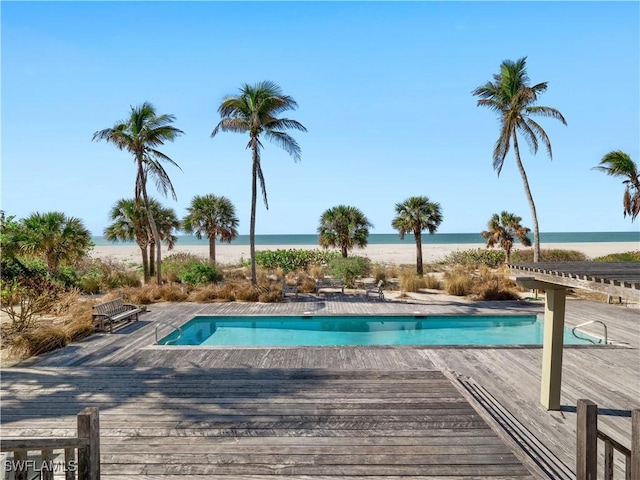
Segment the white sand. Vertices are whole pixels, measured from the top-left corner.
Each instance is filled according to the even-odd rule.
[[[380,244],[369,246],[363,249],[354,249],[350,255],[366,256],[374,262],[396,264],[415,264],[416,258],[415,244]],[[640,245],[636,242],[605,242],[603,243],[545,243],[540,246],[544,249],[557,249],[574,250],[582,252],[590,258],[594,258],[608,254],[640,250]],[[95,258],[111,257],[117,260],[139,264],[141,260],[140,249],[136,246],[114,244],[116,245],[95,246],[90,255]],[[485,247],[485,244],[429,244],[423,246],[423,262],[428,263],[440,260],[451,252]],[[220,263],[227,264],[238,263],[241,259],[249,260],[249,245],[242,246],[223,244],[216,244],[216,260]],[[208,256],[208,245],[188,246],[181,246],[177,245],[171,252],[163,248],[163,258],[170,254],[180,252],[190,253],[204,257]],[[299,249],[312,249],[320,247],[293,245],[274,245],[264,246],[256,245],[256,250]]]

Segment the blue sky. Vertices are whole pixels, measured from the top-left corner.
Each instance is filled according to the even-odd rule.
[[[591,170],[608,151],[621,149],[640,162],[640,3],[636,2],[153,2],[1,2],[2,209],[20,218],[35,212],[58,210],[80,218],[96,236],[108,225],[107,211],[117,199],[133,197],[135,168],[132,157],[109,144],[92,142],[93,133],[127,117],[131,106],[150,101],[160,113],[173,114],[185,135],[162,150],[183,168],[167,167],[179,199],[162,199],[151,183],[148,190],[182,217],[193,195],[227,195],[236,206],[242,235],[249,231],[251,163],[245,134],[224,133],[209,138],[220,118],[217,109],[223,97],[237,93],[242,84],[271,79],[298,102],[299,108],[286,114],[306,125],[308,132],[291,131],[303,150],[299,164],[267,140],[261,157],[271,209],[257,208],[257,234],[315,233],[322,211],[342,203],[359,207],[374,225],[371,233],[390,233],[395,204],[412,195],[424,195],[441,204],[444,218],[439,233],[481,232],[492,214],[506,209],[521,216],[525,226],[531,226],[531,215],[512,152],[499,178],[492,168],[492,149],[498,134],[498,121],[491,111],[477,107],[471,91],[497,74],[501,61],[526,56],[531,82],[548,82],[549,87],[538,103],[560,109],[569,125],[550,119],[540,119],[553,144],[553,162],[541,151],[534,157],[523,144],[521,150],[536,206],[541,231],[632,231],[639,225],[622,216],[622,181]]]

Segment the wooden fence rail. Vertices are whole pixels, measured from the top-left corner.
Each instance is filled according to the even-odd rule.
[[[28,480],[29,474],[39,473],[41,480],[53,480],[55,472],[63,470],[65,475],[65,480],[76,480],[76,472],[78,480],[100,480],[100,447],[99,416],[98,407],[89,407],[82,410],[77,416],[77,437],[12,439],[0,439],[0,452],[13,452],[12,460],[5,459],[2,467],[5,472],[13,472],[15,480]],[[54,463],[54,450],[64,450],[64,463]],[[40,463],[28,459],[28,451],[40,451]]]
[[[580,399],[577,403],[577,437],[576,468],[577,480],[597,480],[598,462],[598,447],[597,443],[598,439],[604,441],[604,480],[614,480],[614,452],[618,451],[625,459],[625,480],[640,480],[640,409],[633,409],[632,414],[632,429],[631,448],[626,447],[597,429],[597,405],[590,400]]]

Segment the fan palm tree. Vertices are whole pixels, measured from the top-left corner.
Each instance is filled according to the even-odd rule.
[[[158,234],[161,242],[165,244],[168,250],[173,250],[178,238],[174,232],[181,228],[181,223],[178,218],[175,211],[171,208],[162,206],[156,199],[150,198],[150,207],[157,226]],[[151,277],[159,271],[162,265],[157,265],[157,271],[153,255],[153,251],[156,246],[155,239],[149,227],[148,235],[149,233],[150,249],[150,260],[149,264]]]
[[[547,81],[531,86],[526,69],[526,56],[516,61],[506,60],[502,62],[499,74],[494,75],[494,80],[473,90],[473,95],[480,97],[476,105],[486,107],[498,114],[500,125],[500,134],[494,148],[493,157],[493,166],[499,176],[503,166],[505,158],[513,144],[517,167],[520,173],[532,215],[534,239],[534,262],[539,262],[540,253],[539,230],[536,208],[519,152],[518,133],[525,139],[534,154],[537,153],[540,140],[545,145],[548,155],[552,158],[551,143],[546,133],[540,125],[530,117],[535,116],[551,117],[560,121],[566,126],[566,121],[562,114],[556,109],[551,107],[536,105],[539,96],[547,90]]]
[[[631,215],[632,223],[640,212],[640,176],[637,165],[629,155],[619,150],[607,153],[601,160],[600,164],[592,169],[603,172],[611,176],[621,177],[625,179],[622,183],[625,185],[625,191],[623,197],[623,216]]]
[[[237,228],[239,223],[233,203],[226,196],[217,196],[212,194],[201,196],[197,195],[193,197],[190,205],[187,209],[187,215],[183,220],[182,225],[185,232],[190,234],[194,233],[199,240],[205,234],[209,240],[209,261],[212,265],[216,263],[215,252],[215,242],[217,237],[224,242],[230,243],[238,234]]]
[[[404,202],[395,204],[396,215],[391,224],[393,228],[399,231],[400,238],[404,239],[405,234],[413,232],[416,243],[417,263],[417,274],[423,276],[422,235],[422,231],[427,229],[430,234],[435,233],[443,219],[440,204],[435,202],[431,202],[426,196],[415,196],[407,199]]]
[[[246,147],[252,151],[252,180],[250,236],[251,276],[253,285],[257,283],[255,258],[255,229],[257,186],[257,180],[259,180],[265,206],[268,210],[268,203],[264,177],[261,167],[261,159],[260,152],[262,145],[260,139],[261,135],[281,147],[297,161],[300,160],[301,150],[295,139],[284,131],[288,129],[307,131],[303,124],[291,119],[278,117],[282,112],[297,108],[297,102],[291,97],[283,94],[279,86],[269,80],[252,85],[245,84],[240,90],[240,94],[236,96],[230,96],[224,99],[218,109],[221,119],[211,133],[212,138],[220,131],[227,132],[249,133],[249,141]]]
[[[23,235],[20,241],[20,251],[25,254],[37,256],[42,254],[47,264],[49,273],[55,276],[58,272],[60,265],[74,262],[87,255],[92,246],[91,235],[81,220],[75,217],[67,217],[63,212],[53,212],[41,213],[37,212],[22,220],[22,231]]]
[[[158,268],[156,278],[159,285],[162,281],[160,269],[161,261],[160,234],[152,214],[146,188],[148,176],[152,177],[159,191],[165,196],[170,192],[174,200],[178,200],[168,174],[161,163],[167,162],[181,169],[170,157],[159,151],[157,147],[163,145],[168,141],[173,142],[176,138],[184,133],[171,125],[176,118],[172,115],[164,114],[158,115],[150,103],[146,102],[139,106],[131,108],[130,116],[126,119],[118,122],[112,127],[95,132],[92,140],[104,140],[113,144],[121,150],[125,150],[133,154],[137,169],[134,194],[134,199],[137,204],[142,199],[157,249],[156,258]]]
[[[503,211],[500,215],[494,214],[488,223],[488,231],[482,231],[481,235],[487,239],[487,248],[491,248],[498,245],[505,250],[506,256],[506,263],[510,263],[511,253],[515,238],[518,238],[523,245],[528,247],[531,246],[531,242],[527,235],[530,231],[530,229],[521,225],[521,217],[509,212]]]
[[[351,206],[339,205],[326,210],[321,216],[320,221],[320,225],[318,229],[320,246],[326,248],[335,247],[340,249],[343,257],[346,258],[349,250],[353,249],[355,245],[361,248],[365,248],[368,242],[369,228],[373,227],[364,214],[358,208]]]

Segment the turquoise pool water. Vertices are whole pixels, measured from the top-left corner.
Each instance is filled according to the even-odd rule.
[[[470,316],[466,317],[434,316],[221,316],[197,316],[182,326],[182,335],[176,330],[158,341],[158,345],[245,346],[349,346],[402,345],[541,345],[543,336],[542,319],[534,315],[519,316]],[[590,344],[595,342],[577,338],[565,327],[564,344]]]

